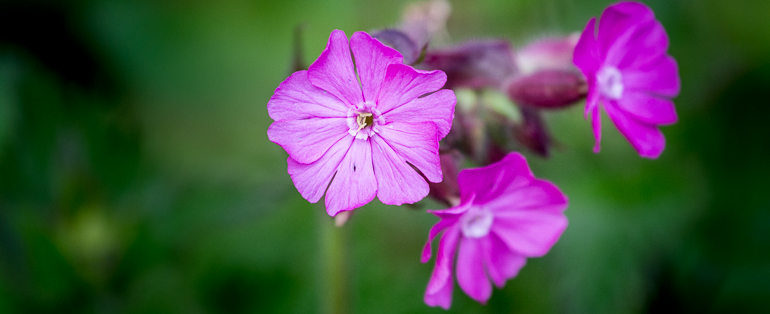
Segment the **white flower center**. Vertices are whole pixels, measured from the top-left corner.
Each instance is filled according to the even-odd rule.
[[[472,208],[461,217],[460,220],[462,233],[465,237],[472,238],[480,238],[486,236],[490,230],[494,219],[492,212],[484,209],[478,209]]]
[[[615,99],[616,100],[621,98],[623,93],[624,85],[623,87],[622,75],[620,71],[616,68],[611,66],[603,66],[597,74],[597,83],[601,94],[611,99]]]

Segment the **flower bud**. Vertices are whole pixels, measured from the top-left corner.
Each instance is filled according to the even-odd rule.
[[[451,12],[451,6],[447,0],[427,0],[429,1],[418,2],[410,4],[405,8],[403,13],[400,28],[408,37],[412,39],[417,47],[421,47],[425,46],[436,37],[443,38],[449,37],[446,30],[446,22]]]
[[[515,67],[512,50],[509,42],[502,40],[487,40],[483,41],[469,41],[456,46],[439,48],[427,51],[422,66],[432,70],[436,69],[444,71],[447,75],[447,82],[444,88],[451,88],[464,87],[478,89],[486,87],[499,88],[506,79],[515,73]]]
[[[503,159],[509,152],[505,148],[494,141],[490,141],[487,146],[487,148],[484,165],[489,165],[497,162]]]
[[[549,69],[540,71],[524,76],[517,76],[509,82],[505,90],[510,99],[522,106],[528,106],[545,109],[558,109],[566,107],[585,97],[587,90],[587,85],[582,75],[576,72],[567,70],[561,70]]]
[[[481,98],[477,92],[466,89],[460,89],[455,91],[457,99],[455,114],[450,132],[440,143],[440,147],[444,150],[457,150],[475,162],[481,162],[487,140],[486,123],[483,119],[482,108],[480,104]]]
[[[575,68],[572,61],[575,47],[580,36],[577,32],[566,37],[558,37],[546,38],[533,42],[516,52],[515,62],[520,74],[525,75],[531,74],[543,69],[558,69],[567,70]]]
[[[539,155],[544,157],[548,157],[551,143],[551,139],[550,135],[538,109],[527,107],[520,107],[522,118],[522,122],[514,127],[514,135],[519,142],[523,145]]]
[[[420,56],[421,52],[421,48],[405,33],[396,29],[386,29],[380,31],[374,32],[372,36],[386,45],[400,52],[404,59],[404,64],[414,64]]]
[[[459,204],[459,198],[460,196],[458,182],[458,177],[463,157],[458,151],[453,150],[440,153],[440,161],[443,174],[443,181],[438,183],[433,183],[428,181],[430,189],[429,195],[435,199],[451,207]]]

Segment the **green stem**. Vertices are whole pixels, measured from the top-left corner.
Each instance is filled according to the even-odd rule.
[[[348,291],[347,254],[346,227],[335,227],[334,221],[328,217],[324,211],[319,211],[322,213],[319,217],[318,221],[321,232],[321,250],[320,254],[322,258],[321,289],[321,302],[323,306],[323,313],[332,314],[343,314],[349,312],[349,301],[350,295]]]

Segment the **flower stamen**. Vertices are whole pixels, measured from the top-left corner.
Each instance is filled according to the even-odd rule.
[[[617,100],[622,98],[624,87],[622,75],[620,71],[616,68],[611,66],[605,66],[597,73],[596,77],[599,87],[600,92],[605,96],[611,99]]]
[[[356,124],[357,122],[358,127],[357,131],[359,131],[365,127],[373,124],[373,117],[372,113],[365,112],[361,113],[357,112],[358,115],[356,119]]]
[[[460,219],[462,233],[465,237],[472,238],[480,238],[486,236],[491,229],[494,218],[494,216],[491,211],[485,209],[473,208],[465,213]]]

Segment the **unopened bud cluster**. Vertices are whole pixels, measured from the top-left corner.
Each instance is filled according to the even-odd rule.
[[[472,93],[468,104],[463,102],[459,96],[451,133],[441,142],[441,160],[445,178],[443,182],[430,184],[432,197],[451,206],[459,197],[456,176],[464,159],[479,165],[487,165],[502,159],[509,152],[523,148],[543,157],[549,156],[552,139],[543,116],[546,111],[563,109],[579,102],[587,96],[588,86],[583,75],[576,69],[572,62],[574,48],[579,38],[578,34],[540,39],[517,50],[507,40],[497,39],[471,40],[452,45],[438,46],[428,46],[429,39],[435,36],[445,36],[444,24],[446,16],[439,14],[429,15],[430,8],[422,7],[404,17],[413,19],[400,27],[373,32],[373,36],[387,45],[399,51],[404,57],[404,62],[425,70],[440,70],[447,74],[446,88]],[[506,99],[505,108],[491,106],[490,93]]]

